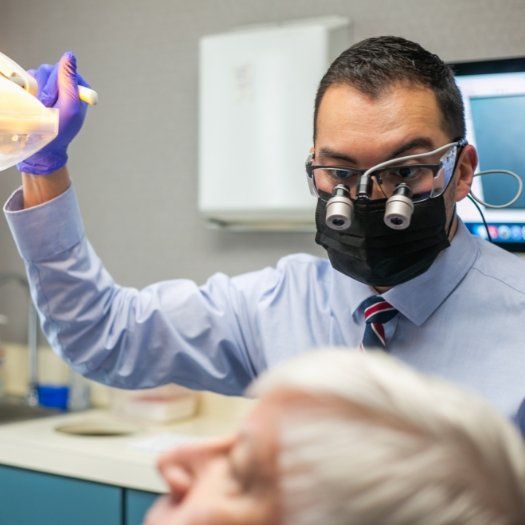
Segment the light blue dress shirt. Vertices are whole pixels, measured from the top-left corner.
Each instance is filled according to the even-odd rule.
[[[300,253],[283,258],[273,267],[231,278],[223,274],[215,274],[202,287],[186,279],[161,282],[140,290],[116,285],[87,240],[74,192],[72,188],[48,203],[23,211],[21,190],[16,191],[5,206],[6,215],[19,250],[25,262],[34,299],[40,312],[44,330],[55,351],[79,372],[95,380],[121,388],[141,388],[172,382],[229,394],[240,394],[258,373],[294,355],[316,347],[331,345],[359,347],[365,327],[360,304],[374,292],[369,287],[334,270],[327,260]],[[382,294],[400,312],[387,327],[389,353],[421,371],[445,378],[483,395],[506,414],[513,417],[525,396],[525,265],[519,258],[470,235],[461,222],[450,247],[442,252],[427,272]]]

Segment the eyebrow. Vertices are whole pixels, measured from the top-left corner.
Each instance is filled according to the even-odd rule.
[[[430,150],[435,149],[434,145],[431,139],[427,137],[418,137],[401,146],[395,150],[391,153],[388,160],[408,151],[415,148],[429,148]]]
[[[324,147],[319,150],[320,157],[328,157],[332,159],[342,160],[352,164],[357,164],[357,161],[352,157],[343,153],[333,150],[330,148]]]
[[[433,149],[434,145],[431,139],[427,137],[417,137],[398,147],[387,156],[386,156],[385,160],[390,160],[414,148],[428,148]],[[357,160],[349,155],[332,149],[328,147],[322,147],[319,152],[321,157],[328,157],[332,159],[341,160],[353,164],[358,164]]]

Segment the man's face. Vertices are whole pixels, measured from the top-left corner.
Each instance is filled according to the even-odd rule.
[[[455,137],[449,137],[443,128],[441,114],[435,95],[430,89],[419,86],[396,84],[374,99],[347,85],[332,85],[326,92],[322,99],[318,113],[315,145],[314,150],[315,164],[350,167],[364,169],[394,158],[431,151],[452,141]],[[471,185],[458,165],[456,176],[445,193],[445,203],[448,220],[452,217],[455,201],[465,197]],[[377,199],[385,197],[374,183],[372,198]],[[442,153],[435,158],[419,160],[425,162],[436,163]],[[468,146],[467,156],[474,155],[473,148]]]
[[[159,467],[170,488],[171,495],[161,498],[150,510],[145,523],[153,525],[276,525],[279,521],[276,472],[278,420],[283,410],[283,404],[264,399],[255,408],[235,436],[194,443],[181,446],[160,458]]]

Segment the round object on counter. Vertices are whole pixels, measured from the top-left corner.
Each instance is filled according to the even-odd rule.
[[[55,431],[69,434],[83,436],[120,436],[133,434],[138,432],[142,429],[134,425],[125,422],[100,420],[87,420],[78,422],[62,424],[55,427]]]

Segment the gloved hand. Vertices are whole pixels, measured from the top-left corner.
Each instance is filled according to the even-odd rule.
[[[76,71],[76,58],[72,52],[66,52],[57,64],[53,65],[46,64],[42,65],[36,70],[27,71],[36,79],[39,87],[37,97],[46,107],[59,109],[59,129],[57,137],[41,150],[17,165],[18,171],[39,175],[46,175],[57,170],[65,165],[68,159],[67,147],[80,130],[85,119],[87,104],[79,100],[78,85],[90,87]]]

